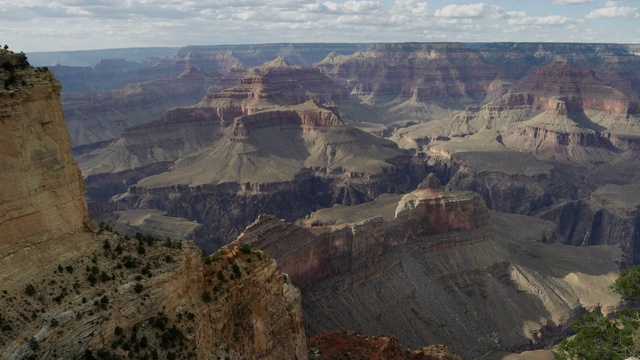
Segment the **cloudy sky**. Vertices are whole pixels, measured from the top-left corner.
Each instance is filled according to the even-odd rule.
[[[475,42],[513,41],[596,42],[640,43],[640,0],[486,0],[482,1],[422,0],[0,0],[0,44],[8,44],[15,51],[57,51],[133,47],[290,42],[407,42],[452,41]]]

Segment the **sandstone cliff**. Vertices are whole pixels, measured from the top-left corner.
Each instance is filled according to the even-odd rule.
[[[65,125],[59,98],[61,86],[49,71],[33,69],[16,54],[6,51],[0,51],[2,62],[12,66],[4,66],[0,73],[0,79],[6,86],[0,90],[0,164],[2,168],[0,198],[0,232],[4,235],[0,244],[0,260],[30,245],[59,241],[71,236],[78,235],[89,222],[84,197],[85,189],[77,166],[71,155],[71,144]]]
[[[260,217],[236,241],[270,251],[284,269],[289,270],[292,281],[302,289],[306,325],[309,334],[330,329],[351,329],[365,333],[395,333],[403,344],[416,347],[424,343],[445,343],[455,352],[467,357],[475,357],[500,349],[509,351],[532,349],[551,343],[561,335],[568,324],[585,309],[593,309],[601,304],[609,312],[618,300],[608,292],[607,285],[615,277],[621,253],[614,247],[575,248],[571,246],[545,243],[554,239],[554,224],[542,220],[487,211],[478,194],[449,192],[423,188],[407,195],[387,195],[371,203],[348,207],[338,206],[318,211],[296,226],[272,217]]]

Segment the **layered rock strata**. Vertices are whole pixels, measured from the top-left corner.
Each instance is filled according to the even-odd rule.
[[[344,276],[354,281],[342,286],[352,286],[367,279],[353,275],[365,272],[372,265],[380,262],[380,258],[391,248],[403,245],[419,237],[465,230],[475,230],[477,237],[468,239],[470,241],[482,241],[485,235],[482,229],[487,225],[488,214],[481,197],[472,192],[462,193],[450,193],[427,189],[404,195],[397,206],[395,216],[387,221],[381,216],[371,218],[360,222],[337,227],[326,227],[322,226],[302,227],[291,224],[272,216],[261,216],[241,234],[235,242],[249,244],[254,247],[266,249],[282,264],[283,270],[291,276],[294,283],[303,290],[325,279]],[[447,245],[447,237],[435,241],[430,245],[435,248]],[[281,239],[300,239],[293,250]]]
[[[201,100],[209,88],[217,86],[216,74],[204,73],[192,67],[177,76],[173,77],[138,83],[129,84],[119,89],[106,92],[97,92],[77,94],[67,94],[62,96],[62,105],[75,152],[79,154],[102,146],[120,136],[122,130],[157,119],[167,110],[174,107],[194,104]]]
[[[169,215],[196,221],[203,224],[203,229],[192,234],[200,246],[210,251],[232,240],[261,213],[266,212],[294,220],[320,208],[338,203],[353,204],[368,201],[385,192],[402,192],[414,186],[425,167],[414,162],[392,143],[346,125],[335,108],[327,104],[340,101],[346,95],[317,70],[288,66],[281,59],[252,70],[254,74],[246,77],[236,86],[220,92],[211,92],[198,104],[190,107],[172,109],[159,120],[125,130],[121,138],[106,149],[86,154],[78,159],[91,184],[109,184],[104,193],[92,192],[94,199],[110,199],[108,209],[123,210],[158,209]],[[124,180],[131,185],[125,192],[120,192]],[[170,165],[164,172],[158,165],[162,162]]]
[[[53,259],[34,274],[14,276],[17,287],[3,285],[0,340],[0,348],[7,359],[20,359],[31,356],[61,359],[93,356],[116,358],[140,356],[192,359],[207,359],[218,357],[238,359],[307,359],[306,342],[300,302],[300,292],[286,280],[273,259],[263,252],[234,250],[211,259],[203,258],[199,249],[189,242],[160,240],[146,237],[142,240],[127,240],[106,232],[101,235],[74,240],[75,245],[63,256]],[[91,264],[91,269],[85,272],[85,264]],[[26,262],[20,266],[35,266]]]
[[[61,87],[50,72],[33,69],[26,63],[20,63],[19,54],[0,51],[3,62],[16,64],[7,69],[0,70],[0,79],[6,84],[4,89],[0,89],[0,165],[2,169],[0,179],[2,186],[0,192],[0,231],[3,235],[0,244],[0,260],[30,244],[60,241],[64,238],[80,234],[90,222],[84,200],[85,189],[77,166],[71,154],[71,143],[66,129],[59,96]],[[12,77],[14,82],[9,84]]]
[[[472,358],[501,349],[510,351],[532,349],[554,341],[581,311],[603,305],[608,312],[619,300],[607,290],[607,284],[615,278],[621,253],[614,247],[577,248],[570,246],[544,243],[554,239],[554,224],[542,220],[487,211],[481,198],[475,193],[459,193],[423,188],[407,195],[385,196],[371,203],[348,207],[339,206],[318,211],[302,223],[294,225],[272,217],[262,216],[235,241],[271,251],[283,269],[289,269],[292,282],[302,289],[308,334],[330,329],[350,329],[365,333],[395,333],[403,344],[416,347],[423,343],[445,343],[456,353]]]
[[[369,51],[360,51],[348,56],[344,55],[332,54],[314,65],[365,103],[381,106],[385,114],[382,121],[388,123],[400,120],[422,122],[447,114],[447,110],[455,109],[462,110],[464,107],[481,103],[489,93],[496,91],[501,92],[500,67],[484,63],[477,53],[461,44],[450,43],[446,44],[382,44]],[[363,117],[362,121],[372,121]]]
[[[566,243],[578,245],[619,244],[626,250],[626,261],[633,262],[636,257],[633,220],[602,208],[589,199],[591,192],[608,183],[631,184],[635,182],[637,158],[637,145],[640,122],[636,113],[637,95],[628,94],[613,87],[601,79],[588,62],[581,63],[589,67],[582,68],[566,61],[552,61],[539,67],[526,76],[510,85],[505,95],[480,107],[470,107],[455,116],[397,130],[392,138],[402,147],[417,149],[449,189],[475,191],[482,195],[489,208],[501,211],[540,216],[557,222]],[[583,224],[574,221],[573,213],[582,213]],[[610,229],[621,229],[618,233],[609,231],[607,223],[617,224]]]

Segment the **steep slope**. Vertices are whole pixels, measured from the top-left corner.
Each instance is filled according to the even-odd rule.
[[[250,71],[251,75],[246,77],[238,84],[228,89],[217,91],[213,89],[198,103],[191,106],[171,109],[158,120],[126,129],[119,138],[107,147],[78,158],[84,176],[108,172],[117,172],[147,165],[161,161],[172,161],[210,145],[222,136],[224,129],[233,124],[234,118],[283,105],[291,105],[313,100],[323,103],[329,103],[345,96],[344,90],[335,87],[328,78],[324,77],[317,70],[286,66],[282,68],[257,68]]]
[[[612,246],[582,248],[546,243],[554,237],[554,224],[542,220],[487,211],[478,194],[449,192],[433,189],[421,189],[406,195],[390,195],[370,203],[349,207],[336,207],[315,212],[302,224],[294,225],[272,217],[260,217],[235,241],[271,251],[283,268],[289,270],[292,282],[301,288],[307,328],[310,334],[333,328],[350,329],[366,333],[395,333],[402,343],[417,347],[422,342],[445,343],[455,352],[471,358],[493,351],[531,349],[548,344],[562,334],[564,326],[585,309],[593,309],[600,305],[608,312],[619,300],[608,292],[607,285],[615,276],[621,252]]]
[[[0,352],[5,359],[138,358],[209,359],[213,356],[240,359],[306,359],[306,346],[299,291],[287,281],[272,258],[260,251],[233,251],[207,259],[193,243],[137,235],[135,240],[113,234],[106,228],[99,228],[88,219],[80,173],[71,155],[71,145],[65,126],[59,99],[60,85],[49,71],[31,68],[23,55],[0,50],[0,79],[6,84],[0,92],[0,123],[3,127],[0,160],[4,170],[0,182],[0,214],[0,230],[4,234],[0,242]]]
[[[519,78],[526,74],[533,66],[541,66],[557,58],[570,59],[574,66],[593,70],[597,78],[634,100],[638,99],[638,86],[640,78],[640,64],[637,44],[609,44],[569,43],[489,43],[481,44],[466,44],[471,48],[477,50],[485,61],[507,68],[509,73]]]

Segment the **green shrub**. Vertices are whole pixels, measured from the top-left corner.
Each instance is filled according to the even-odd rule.
[[[25,290],[25,294],[32,296],[36,294],[36,290],[34,286],[30,283],[26,285]]]
[[[244,253],[250,254],[251,252],[251,248],[249,244],[244,243],[239,246],[240,250]]]

